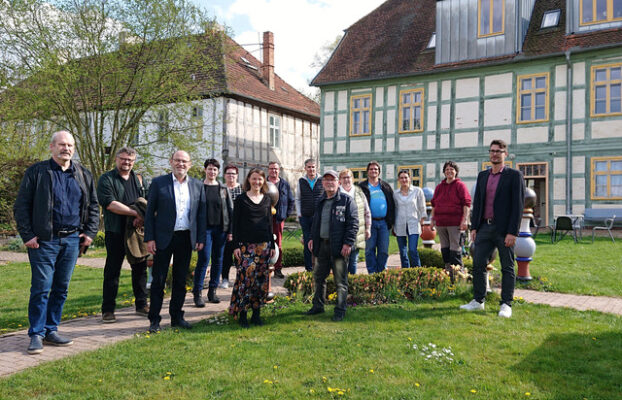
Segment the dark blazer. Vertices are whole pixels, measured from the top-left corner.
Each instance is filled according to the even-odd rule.
[[[164,249],[169,245],[173,236],[176,217],[176,207],[173,184],[173,174],[166,174],[153,179],[149,191],[144,225],[145,229],[144,242],[155,240],[157,249]],[[188,177],[190,200],[190,227],[192,247],[194,248],[196,243],[206,243],[206,200],[202,182],[197,179]]]
[[[519,171],[506,166],[501,173],[499,184],[495,193],[495,198],[493,203],[495,224],[497,232],[503,236],[510,234],[518,236],[524,205],[524,199],[525,185],[523,177]],[[471,229],[477,231],[481,225],[484,212],[486,189],[488,178],[490,174],[489,169],[479,173],[477,178],[476,187],[473,203],[473,209],[471,217]]]

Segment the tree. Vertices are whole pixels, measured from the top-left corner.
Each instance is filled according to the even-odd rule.
[[[186,0],[57,0],[50,5],[40,0],[5,0],[0,2],[0,84],[0,125],[22,126],[22,134],[45,133],[46,137],[54,130],[65,129],[75,134],[78,158],[98,176],[113,167],[115,151],[126,145],[137,147],[145,169],[162,157],[168,158],[174,148],[205,152],[205,143],[201,142],[202,119],[190,117],[198,107],[193,101],[218,94],[223,91],[223,69],[224,32],[202,11]]]
[[[334,51],[337,47],[343,37],[343,34],[338,34],[333,41],[325,42],[323,46],[315,53],[312,63],[309,66],[315,71],[316,75],[326,64]],[[305,94],[318,103],[322,102],[321,101],[321,94],[319,88],[315,88],[311,93]]]

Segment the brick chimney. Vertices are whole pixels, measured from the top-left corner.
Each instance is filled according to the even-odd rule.
[[[263,33],[263,65],[261,69],[262,75],[266,83],[271,90],[275,90],[274,58],[274,33],[267,31]]]

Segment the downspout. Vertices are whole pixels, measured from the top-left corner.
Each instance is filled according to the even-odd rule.
[[[229,162],[229,141],[227,129],[228,111],[229,103],[229,99],[223,95],[223,101],[222,124],[222,139],[223,141],[222,146],[223,169]]]
[[[573,75],[572,64],[570,60],[571,50],[566,50],[565,55],[567,66],[567,78],[566,115],[566,214],[571,215],[572,213],[572,207],[571,202],[572,190],[571,186],[572,182],[572,122],[573,86]]]

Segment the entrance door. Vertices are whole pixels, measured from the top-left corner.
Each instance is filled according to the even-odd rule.
[[[536,206],[534,209],[534,215],[536,222],[540,227],[549,225],[548,210],[548,163],[543,162],[541,163],[517,163],[517,167],[522,173],[524,177],[526,186],[535,191],[537,198]]]

